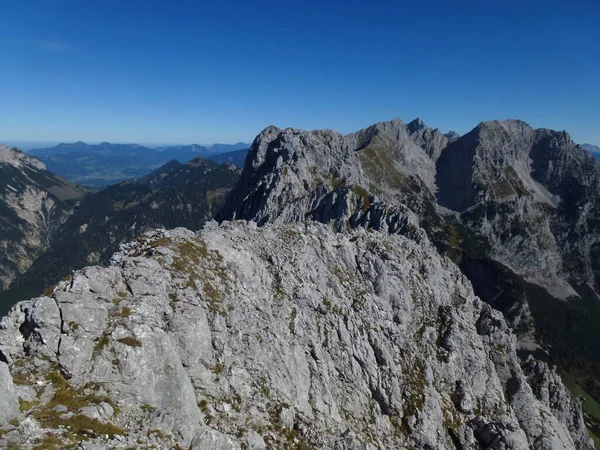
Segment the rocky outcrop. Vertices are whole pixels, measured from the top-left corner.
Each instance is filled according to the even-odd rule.
[[[6,361],[0,361],[0,426],[8,423],[18,417],[19,413],[19,403],[18,398]]]
[[[515,339],[500,314],[474,296],[469,282],[449,259],[439,256],[425,237],[357,229],[338,234],[328,225],[310,221],[296,225],[275,224],[261,227],[245,222],[211,224],[198,234],[182,229],[149,233],[114,256],[110,268],[89,267],[60,283],[53,295],[19,303],[0,324],[0,350],[17,386],[22,408],[16,421],[2,427],[0,446],[15,442],[26,448],[51,442],[58,447],[84,440],[107,449],[146,445],[192,448],[322,448],[326,449],[421,448],[575,449],[593,447],[586,436],[579,405],[573,402],[547,364],[537,362],[524,372],[515,353]]]
[[[303,131],[291,128],[283,130],[270,126],[259,134],[252,146],[239,182],[229,195],[230,199],[218,215],[219,219],[248,219],[258,223],[300,221],[306,216],[325,222],[342,217],[349,218],[357,203],[367,219],[378,214],[369,212],[372,203],[381,200],[402,210],[404,214],[411,215],[402,201],[426,194],[428,184],[433,189],[436,160],[448,139],[438,130],[429,129],[418,119],[406,125],[399,118],[389,122],[383,122],[361,131],[344,136],[330,130]],[[333,205],[339,202],[339,197],[345,197],[346,213],[340,215],[339,209],[332,211]],[[347,195],[350,190],[354,195]]]

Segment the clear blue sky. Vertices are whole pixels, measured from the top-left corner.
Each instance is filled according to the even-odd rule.
[[[407,121],[420,116],[429,126],[465,133],[483,120],[521,118],[534,126],[568,130],[576,141],[600,144],[600,0],[402,1],[302,0],[298,1],[106,0],[0,0],[0,140],[200,143],[250,141],[267,125],[334,129],[345,133],[398,116]]]

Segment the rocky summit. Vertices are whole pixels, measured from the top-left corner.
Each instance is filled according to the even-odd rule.
[[[594,246],[596,189],[600,171],[592,158],[560,131],[534,130],[521,121],[485,122],[464,136],[429,128],[419,119],[406,124],[397,118],[345,136],[332,131],[267,128],[253,142],[244,170],[215,221],[196,232],[182,228],[149,231],[114,254],[108,267],[88,266],[59,283],[49,295],[17,303],[0,323],[0,446],[18,448],[330,449],[337,450],[410,449],[594,449],[586,427],[595,427],[558,375],[568,361],[542,324],[546,319],[558,337],[568,336],[566,346],[584,342],[571,328],[596,330],[574,313],[561,318],[554,308],[557,304],[569,311],[589,299],[582,285],[595,292]],[[574,357],[594,363],[594,344],[587,342]],[[588,365],[573,382],[580,382],[591,373]],[[588,317],[593,317],[594,307],[584,303]],[[577,226],[574,237],[566,231]]]

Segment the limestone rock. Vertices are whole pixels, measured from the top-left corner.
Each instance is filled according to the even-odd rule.
[[[556,374],[543,364],[523,371],[516,355],[516,340],[501,314],[474,296],[470,284],[451,261],[440,256],[421,233],[415,238],[359,228],[341,234],[318,222],[258,226],[238,220],[195,233],[182,229],[153,232],[124,247],[108,268],[91,268],[75,273],[72,282],[59,286],[54,297],[62,315],[46,314],[48,299],[40,298],[15,307],[3,322],[0,351],[11,356],[11,371],[21,384],[36,390],[36,403],[21,413],[30,417],[32,426],[19,425],[14,432],[38,443],[48,431],[57,432],[40,412],[54,404],[58,390],[67,391],[80,407],[75,410],[89,418],[89,444],[121,449],[142,443],[163,447],[178,444],[186,448],[281,448],[286,443],[314,448],[346,449],[389,448],[460,448],[557,449],[593,448],[586,435],[579,404],[571,400]],[[60,329],[59,354],[44,356],[48,347],[28,343]],[[17,352],[12,341],[19,329],[34,329]],[[62,433],[64,443],[77,443],[78,435]],[[72,424],[69,414],[53,419],[64,425]],[[93,327],[86,314],[76,314],[74,310],[90,311]],[[36,354],[46,357],[34,366]]]
[[[0,361],[0,426],[6,424],[17,417],[19,414],[19,403],[15,388],[14,387],[12,378],[6,363]]]

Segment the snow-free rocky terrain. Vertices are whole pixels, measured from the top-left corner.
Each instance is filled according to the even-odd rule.
[[[593,448],[586,433],[579,404],[571,398],[556,375],[543,363],[530,360],[521,368],[515,352],[515,339],[500,314],[474,296],[469,282],[449,259],[440,257],[424,236],[417,240],[405,236],[361,230],[339,233],[320,223],[257,227],[253,222],[213,224],[196,234],[184,229],[151,232],[116,255],[110,268],[87,267],[59,285],[53,295],[19,303],[0,325],[1,446],[60,448],[82,441],[81,448],[138,448],[146,446],[201,449],[266,448],[430,448],[560,449]]]
[[[516,224],[528,223],[547,210],[555,233],[564,229],[561,192],[540,182],[539,176],[572,180],[576,169],[588,163],[566,136],[528,128],[521,122],[483,124],[467,136],[444,135],[416,120],[407,125],[396,119],[347,136],[328,131],[309,132],[268,127],[255,140],[240,179],[217,219],[197,233],[184,229],[151,231],[116,252],[109,267],[87,267],[57,285],[51,296],[19,302],[0,323],[0,447],[41,448],[323,449],[592,449],[579,402],[569,394],[555,370],[533,356],[516,355],[524,336],[512,333],[525,319],[532,346],[540,345],[526,295],[519,307],[520,322],[501,313],[475,295],[460,259],[477,255],[497,264],[510,264],[516,274],[543,289],[561,289],[562,302],[571,277],[593,283],[593,271],[582,265],[564,270],[559,247],[546,246],[539,264],[550,276],[538,281],[521,260],[507,261],[511,245],[536,259],[539,251],[518,233],[501,234],[498,223],[511,212],[510,205],[522,205],[524,214],[510,215]],[[565,158],[568,171],[530,153],[549,135],[547,147]],[[479,204],[496,209],[482,222],[469,215]],[[475,188],[453,181],[452,172],[471,175]],[[575,253],[589,255],[591,241],[573,241]],[[467,153],[477,162],[472,171],[462,160]],[[530,158],[536,170],[519,167],[523,158]],[[593,187],[597,174],[583,171]],[[545,228],[531,233],[548,238]],[[579,217],[592,217],[593,212],[579,212]]]

